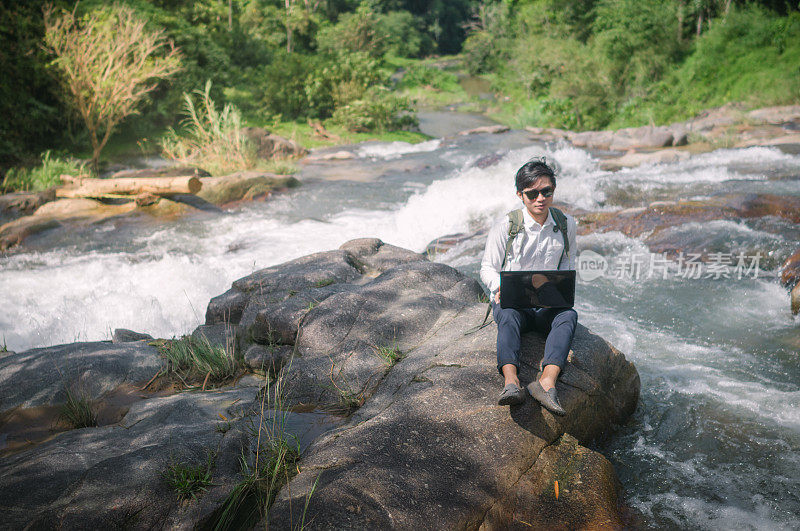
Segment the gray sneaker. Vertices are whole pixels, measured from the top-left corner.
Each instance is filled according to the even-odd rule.
[[[545,391],[537,379],[528,385],[527,389],[531,396],[550,412],[560,416],[565,416],[566,412],[560,404],[557,397],[557,393],[555,387],[554,387],[547,391]]]

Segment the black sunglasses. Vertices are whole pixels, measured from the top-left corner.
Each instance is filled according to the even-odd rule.
[[[522,192],[527,196],[528,200],[532,201],[536,200],[540,193],[544,198],[548,198],[552,196],[554,192],[554,187],[546,187],[541,189],[535,189]]]

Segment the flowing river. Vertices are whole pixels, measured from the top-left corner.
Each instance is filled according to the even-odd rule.
[[[713,151],[680,163],[648,166],[612,173],[600,170],[594,154],[565,144],[532,142],[525,132],[476,135],[429,140],[420,144],[370,143],[345,147],[357,155],[355,160],[305,164],[300,177],[304,186],[262,202],[244,204],[224,214],[200,212],[164,226],[144,219],[120,225],[110,221],[65,237],[43,235],[31,240],[22,252],[0,257],[0,337],[12,351],[75,341],[109,339],[113,328],[128,328],[163,338],[187,333],[203,322],[208,299],[227,290],[232,281],[259,269],[317,251],[333,249],[352,238],[373,237],[422,252],[433,239],[456,232],[471,235],[433,258],[476,276],[486,230],[495,218],[518,206],[513,184],[514,171],[531,157],[544,155],[561,166],[555,200],[574,212],[616,210],[657,201],[707,197],[721,192],[800,195],[800,156],[765,147]],[[736,221],[689,222],[669,230],[673,239],[712,253],[732,253],[731,267],[706,260],[700,276],[650,253],[642,241],[614,231],[578,236],[579,252],[594,251],[608,262],[607,274],[579,281],[576,306],[580,322],[611,342],[636,364],[642,379],[641,403],[632,420],[599,448],[613,461],[623,485],[627,504],[640,513],[644,525],[658,528],[759,529],[799,528],[800,520],[800,322],[789,313],[789,297],[776,278],[778,265],[798,247],[800,228],[776,217]],[[430,123],[441,125],[442,117],[428,116]]]

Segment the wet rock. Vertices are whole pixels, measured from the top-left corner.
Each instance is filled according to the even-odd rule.
[[[38,192],[17,192],[0,195],[0,226],[21,217],[33,214],[38,208],[44,204],[55,200],[55,188]]]
[[[481,529],[622,529],[624,525],[618,513],[618,505],[620,485],[612,464],[600,454],[580,445],[575,438],[565,433],[557,442],[545,447],[532,468],[524,473],[510,489],[508,494],[491,508],[481,524]],[[556,497],[556,481],[558,485],[558,497]]]
[[[210,176],[210,173],[203,169],[192,166],[168,166],[159,168],[131,169],[115,172],[108,178],[156,178],[171,177],[188,176],[205,177]]]
[[[752,218],[767,216],[780,217],[796,223],[800,222],[800,198],[792,196],[781,196],[769,194],[730,194],[713,197],[702,201],[695,200],[654,202],[647,207],[627,209],[615,212],[601,212],[584,214],[580,217],[579,234],[617,230],[630,237],[638,237],[646,232],[650,232],[646,241],[651,241],[664,229],[692,222],[703,222],[713,220]]]
[[[782,106],[770,107],[754,110],[747,113],[748,118],[761,122],[773,124],[781,124],[794,121],[800,121],[800,105],[793,105],[789,106]]]
[[[645,164],[655,164],[672,163],[683,160],[687,160],[690,156],[690,152],[669,148],[662,150],[646,153],[629,152],[622,156],[600,161],[599,165],[602,170],[613,171],[628,167],[633,167]]]
[[[118,328],[114,330],[112,337],[112,343],[116,344],[140,341],[145,340],[151,340],[155,339],[151,335],[137,332],[127,329]]]
[[[556,128],[543,128],[527,126],[526,125],[525,130],[531,133],[534,140],[550,141],[555,140],[568,139],[571,133],[565,130]]]
[[[201,178],[202,187],[197,196],[215,205],[222,205],[236,201],[258,199],[266,197],[276,190],[291,188],[299,185],[299,181],[293,177],[280,176],[274,174],[256,171],[243,171],[226,176]]]
[[[128,214],[136,208],[135,203],[112,205],[89,199],[61,199],[43,204],[32,215],[20,218],[0,226],[0,250],[5,250],[17,245],[30,236],[53,228],[79,226],[99,222],[109,218]]]
[[[64,389],[68,386],[74,386],[93,400],[125,383],[147,382],[162,366],[162,360],[157,349],[142,342],[113,344],[109,342],[88,342],[33,349],[0,358],[0,387],[4,390],[0,405],[0,413],[15,407],[27,407],[63,403],[66,397]]]
[[[781,268],[781,284],[791,288],[800,281],[800,248],[785,261]]]
[[[569,134],[569,140],[575,147],[584,147],[596,149],[608,149],[612,142],[614,135],[614,131],[587,131],[583,132]]]
[[[457,136],[465,136],[473,134],[498,134],[507,132],[511,129],[507,126],[497,124],[499,125],[491,125],[483,126],[459,132]]]
[[[614,132],[612,139],[608,148],[614,151],[624,151],[632,149],[650,149],[666,147],[673,145],[673,134],[667,127],[642,127],[638,128],[633,128],[621,129]]]
[[[318,156],[313,156],[313,160],[348,160],[357,158],[357,156],[352,152],[344,150],[340,150],[332,153],[328,153],[322,154]]]
[[[263,128],[253,127],[245,127],[243,132],[254,147],[258,156],[263,159],[272,160],[270,159],[301,157],[307,154],[307,150],[298,143],[275,134],[273,134]]]
[[[794,286],[791,292],[790,297],[791,295],[791,310],[793,315],[797,315],[800,311],[800,282]]]

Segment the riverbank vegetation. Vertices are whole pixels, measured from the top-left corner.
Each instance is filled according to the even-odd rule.
[[[750,107],[800,102],[800,14],[798,6],[772,0],[659,0],[647,3],[630,0],[504,0],[459,0],[421,4],[404,0],[205,0],[192,1],[121,0],[113,6],[101,0],[55,0],[49,3],[12,1],[0,13],[0,66],[6,75],[0,86],[0,109],[6,119],[0,125],[0,169],[41,166],[42,153],[52,149],[51,160],[74,157],[99,159],[127,152],[163,153],[190,158],[200,148],[184,143],[197,132],[196,123],[183,123],[186,96],[205,91],[217,114],[238,117],[242,125],[262,127],[311,147],[379,138],[389,140],[418,140],[424,137],[414,131],[414,108],[452,106],[486,113],[512,126],[553,126],[572,129],[592,129],[663,123],[688,118],[701,110],[735,101]],[[47,36],[58,13],[73,21],[73,45],[83,29],[98,24],[113,36],[113,9],[121,9],[145,24],[140,31],[160,38],[146,61],[169,65],[170,80],[148,77],[148,91],[129,109],[138,113],[105,127],[88,127],[76,90],[71,89],[65,63]],[[6,179],[5,190],[26,186]],[[481,90],[464,90],[472,82],[479,82]]]

